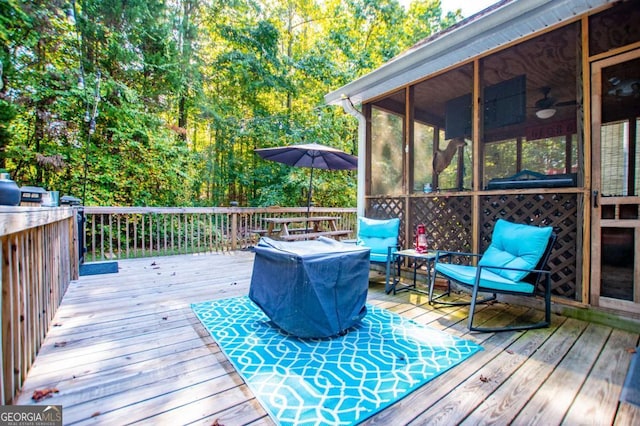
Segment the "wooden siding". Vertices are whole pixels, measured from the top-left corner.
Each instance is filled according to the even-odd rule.
[[[33,404],[31,397],[34,391],[55,387],[59,392],[40,404],[63,404],[64,424],[213,424],[217,422],[227,426],[247,424],[274,424],[189,308],[190,303],[248,294],[253,262],[252,252],[245,251],[220,254],[167,256],[119,261],[119,273],[82,277],[70,286],[18,399],[17,404]],[[484,350],[370,419],[365,424],[541,424],[640,424],[640,408],[617,402],[632,354],[630,350],[639,344],[639,334],[554,315],[551,328],[523,332],[467,333],[467,307],[434,308],[428,305],[424,296],[417,293],[384,294],[380,273],[373,272],[368,302],[383,307],[423,324],[482,343]],[[483,307],[476,317],[480,321],[495,324],[510,322],[517,317],[538,317],[540,312],[514,305],[495,304]]]

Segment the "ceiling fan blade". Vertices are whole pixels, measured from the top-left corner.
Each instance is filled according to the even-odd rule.
[[[542,109],[544,109],[552,107],[555,103],[555,98],[546,96],[543,98],[538,100],[535,104],[535,108]]]
[[[576,100],[573,100],[569,101],[565,101],[556,103],[554,106],[559,107],[568,106],[572,106],[577,105],[577,101]]]

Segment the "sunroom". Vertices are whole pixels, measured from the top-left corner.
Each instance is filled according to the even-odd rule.
[[[559,311],[568,306],[600,309],[579,309],[584,315],[605,317],[611,312],[638,319],[640,310],[640,148],[638,141],[638,118],[640,114],[640,3],[632,1],[580,0],[505,0],[423,41],[385,65],[325,96],[326,103],[340,105],[359,120],[358,214],[375,218],[401,217],[401,245],[410,248],[417,224],[426,224],[434,249],[482,252],[488,246],[494,224],[500,218],[522,223],[553,226],[558,237],[551,259],[554,298]]]

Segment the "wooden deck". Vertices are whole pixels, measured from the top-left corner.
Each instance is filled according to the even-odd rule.
[[[71,284],[40,352],[28,376],[17,404],[33,404],[31,397],[35,390],[55,388],[60,392],[40,403],[63,405],[64,424],[116,425],[134,423],[161,425],[194,424],[218,424],[227,426],[248,424],[269,425],[274,424],[190,310],[190,303],[248,294],[253,258],[251,252],[233,252],[219,255],[177,256],[120,261],[118,274],[86,276]],[[424,295],[406,292],[394,296],[383,294],[383,284],[371,283],[368,302],[390,309],[416,321],[481,343],[485,349],[366,422],[370,424],[398,425],[407,424],[559,424],[640,425],[640,408],[617,402],[634,347],[639,345],[640,335],[554,315],[551,328],[526,332],[468,333],[466,327],[467,307],[435,309],[427,304]],[[535,311],[511,305],[496,304],[484,308],[477,316],[478,320],[494,323],[508,322],[517,316],[540,315]]]

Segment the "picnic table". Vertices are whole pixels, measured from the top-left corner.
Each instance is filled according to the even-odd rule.
[[[340,230],[337,226],[337,222],[341,217],[329,216],[313,216],[305,217],[293,217],[263,218],[262,220],[266,225],[266,230],[263,234],[271,238],[289,241],[314,239],[322,236],[331,237],[337,239],[347,236],[351,233],[351,230]]]

